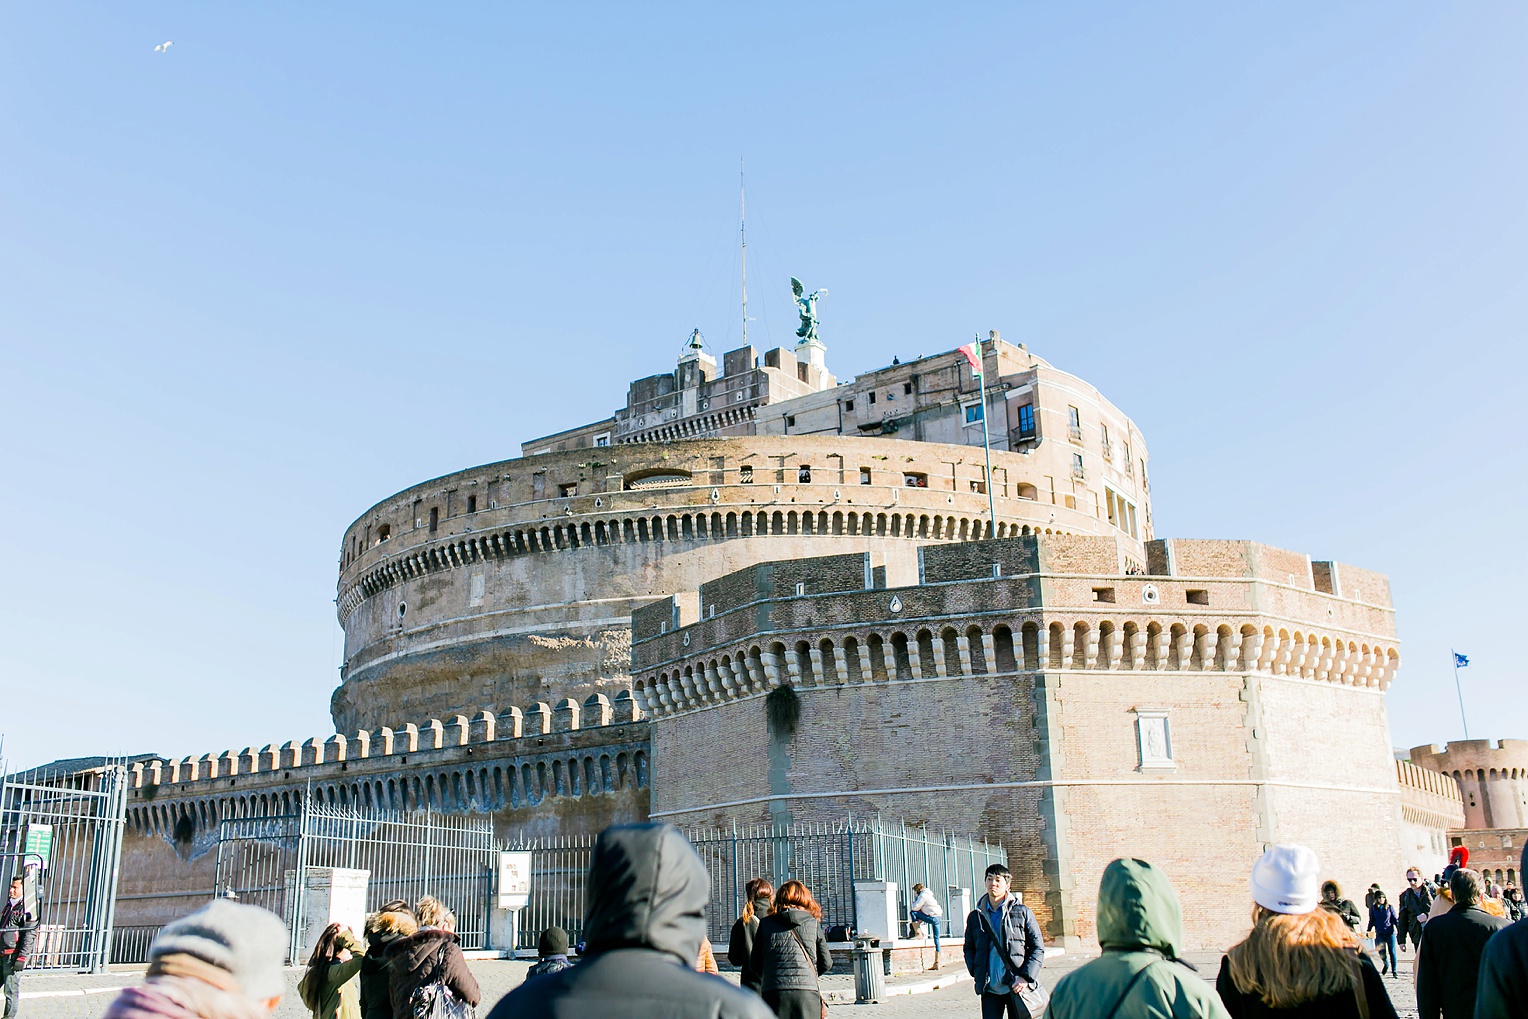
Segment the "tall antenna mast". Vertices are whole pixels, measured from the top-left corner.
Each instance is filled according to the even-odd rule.
[[[747,346],[747,325],[748,319],[747,308],[746,269],[746,218],[744,164],[740,156],[740,225],[741,257],[741,303],[742,325],[742,344]]]

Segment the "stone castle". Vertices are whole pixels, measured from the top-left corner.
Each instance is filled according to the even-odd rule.
[[[961,352],[920,357],[838,383],[817,340],[760,354],[747,346],[714,360],[694,341],[673,372],[637,381],[611,417],[524,443],[522,457],[450,474],[394,494],[361,514],[341,540],[337,602],[346,656],[331,704],[337,735],[136,764],[118,922],[156,924],[210,893],[218,818],[286,811],[303,789],[332,804],[489,813],[500,831],[588,833],[614,821],[654,816],[687,824],[821,818],[868,810],[965,829],[1002,842],[1050,937],[1064,943],[1089,939],[1097,875],[1109,858],[1132,853],[1161,863],[1179,884],[1195,944],[1223,946],[1246,926],[1245,868],[1267,842],[1306,841],[1345,885],[1392,879],[1421,846],[1439,846],[1460,799],[1454,777],[1392,759],[1383,698],[1400,662],[1387,580],[1366,570],[1250,542],[1158,539],[1153,528],[1146,442],[1133,422],[1095,388],[993,333],[980,347],[986,399]],[[992,445],[990,472],[981,449],[984,422]]]

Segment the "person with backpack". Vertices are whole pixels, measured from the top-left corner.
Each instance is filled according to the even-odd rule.
[[[821,922],[822,910],[802,881],[791,880],[784,883],[776,895],[771,913],[760,922],[751,955],[751,967],[761,975],[762,997],[779,1019],[820,1019],[825,1011],[818,978],[830,969],[833,961]]]
[[[297,987],[300,998],[314,1019],[361,1019],[359,976],[365,957],[365,947],[348,927],[338,923],[330,923],[316,942],[305,972]]]
[[[480,989],[466,962],[455,934],[455,916],[435,898],[426,895],[416,903],[414,910],[420,926],[416,933],[393,943],[387,950],[390,997],[394,1019],[467,1019],[480,1002]]]
[[[1047,1019],[1230,1019],[1214,989],[1180,960],[1183,936],[1181,907],[1175,890],[1161,871],[1140,859],[1116,859],[1105,868],[1098,894],[1097,931],[1102,954],[1058,981],[1046,1013]]]

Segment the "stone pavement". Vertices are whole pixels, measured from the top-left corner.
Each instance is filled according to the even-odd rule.
[[[100,1019],[118,988],[140,982],[144,967],[116,967],[112,973],[99,975],[32,973],[23,974],[21,1019]],[[895,996],[874,1005],[831,1004],[831,1015],[845,1019],[921,1019],[928,1017],[978,1017],[979,1007],[968,977],[948,987],[914,995]],[[529,961],[474,961],[469,963],[482,989],[485,1006],[479,1015],[524,980]],[[1416,1019],[1416,1007],[1411,978],[1411,956],[1402,955],[1402,979],[1386,981],[1401,1019]],[[852,1000],[853,982],[846,952],[822,980],[831,1000],[842,997]],[[1046,962],[1041,979],[1052,987],[1062,976],[1089,960],[1089,955],[1073,952]],[[308,1019],[294,989],[300,970],[288,970],[289,991],[275,1014],[275,1019]],[[964,973],[959,961],[936,974],[906,975],[890,980],[892,985],[924,982],[935,976],[946,978]],[[1212,982],[1219,967],[1219,953],[1189,956],[1204,978]],[[725,974],[736,983],[736,974]]]

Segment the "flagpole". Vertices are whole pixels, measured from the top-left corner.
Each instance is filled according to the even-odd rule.
[[[985,394],[985,360],[982,352],[981,341],[978,336],[974,345],[982,368],[978,373],[979,391],[982,410],[982,422],[986,471],[986,486],[989,497],[989,510],[991,533],[992,538],[997,538],[996,527],[994,489],[990,453],[990,440],[987,417],[988,409]]]
[[[1469,739],[1468,727],[1464,704],[1462,696],[1462,686],[1460,682],[1458,657],[1457,653],[1451,647],[1451,655],[1456,683],[1456,690],[1458,697],[1465,740]]]

